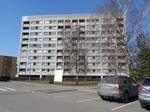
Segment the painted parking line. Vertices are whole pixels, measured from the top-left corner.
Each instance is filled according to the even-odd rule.
[[[8,91],[8,90],[1,88],[0,87],[0,91]]]
[[[138,102],[138,100],[136,101],[122,105],[118,107],[111,109],[113,111],[126,107],[130,105],[132,105]]]
[[[84,95],[88,93],[79,93],[77,94],[71,94],[65,95],[55,96],[56,98],[69,97],[73,96]]]
[[[86,99],[77,101],[76,103],[78,103],[89,102],[95,100],[99,100],[99,97],[95,97],[95,98]]]
[[[78,91],[84,92],[95,93],[98,91],[88,90],[80,90]]]
[[[15,91],[16,89],[11,88],[7,87],[3,87],[3,88],[11,91]]]

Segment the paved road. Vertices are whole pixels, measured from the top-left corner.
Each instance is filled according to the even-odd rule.
[[[71,86],[51,85],[46,85],[34,84],[22,82],[0,82],[0,112],[149,112],[149,110],[141,108],[138,101],[134,101],[127,104],[105,101],[102,100],[97,96],[95,87],[83,87]]]

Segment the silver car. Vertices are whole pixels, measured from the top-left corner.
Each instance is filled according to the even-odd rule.
[[[126,103],[128,102],[130,97],[133,97],[138,96],[138,85],[135,81],[130,78],[126,76],[107,76],[109,77],[104,77],[100,82],[98,85],[98,89],[97,92],[99,96],[103,99],[121,99],[122,101],[122,102]]]
[[[139,96],[138,94],[139,101],[142,107],[149,106],[150,106],[150,77],[148,78],[144,78],[139,88]]]

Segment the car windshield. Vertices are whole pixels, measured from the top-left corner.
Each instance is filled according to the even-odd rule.
[[[115,84],[115,79],[117,78],[113,77],[106,77],[102,79],[101,83],[104,84]]]
[[[144,79],[143,84],[144,85],[150,86],[150,78],[148,79]]]

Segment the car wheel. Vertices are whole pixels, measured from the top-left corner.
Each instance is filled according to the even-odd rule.
[[[123,96],[122,101],[124,103],[128,103],[129,101],[129,95],[126,91]]]
[[[103,96],[100,96],[102,100],[106,100],[107,99]]]
[[[144,108],[146,106],[144,104],[140,102],[141,107]]]

